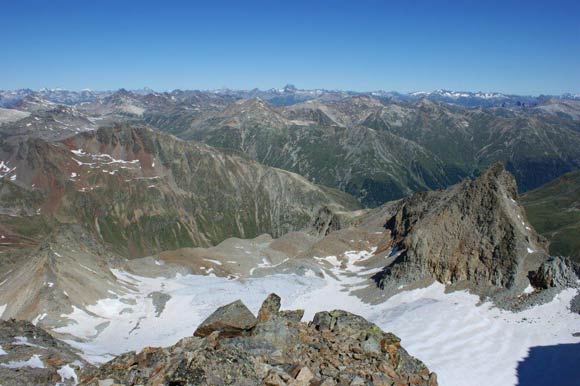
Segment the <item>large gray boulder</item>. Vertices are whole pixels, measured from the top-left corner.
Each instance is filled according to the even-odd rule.
[[[219,308],[204,321],[200,325],[194,333],[195,336],[202,337],[206,337],[215,331],[219,332],[221,337],[232,337],[240,335],[252,329],[257,323],[257,319],[247,307],[239,300]]]

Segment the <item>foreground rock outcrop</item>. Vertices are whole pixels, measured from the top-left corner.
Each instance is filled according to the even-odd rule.
[[[77,373],[82,368],[88,369],[93,367],[86,362],[67,344],[54,338],[43,330],[26,321],[19,321],[13,319],[5,321],[0,319],[0,384],[5,386],[40,385],[53,385],[57,384],[61,386],[76,385],[78,381]]]
[[[343,311],[319,312],[310,323],[301,322],[303,311],[280,311],[280,298],[273,293],[264,302],[258,317],[250,321],[244,305],[238,301],[220,308],[205,321],[196,331],[195,336],[184,338],[175,345],[167,348],[147,348],[139,353],[131,352],[120,356],[97,369],[90,369],[82,375],[82,385],[98,386],[103,384],[144,385],[243,385],[293,386],[372,385],[380,386],[403,385],[437,386],[437,377],[422,362],[411,356],[401,347],[399,338],[382,330],[362,317]],[[255,325],[246,329],[248,322]]]

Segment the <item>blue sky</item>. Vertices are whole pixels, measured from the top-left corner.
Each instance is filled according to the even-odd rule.
[[[105,89],[150,87],[158,90],[232,88],[269,88],[291,83],[300,88],[418,91],[442,88],[476,91],[496,91],[526,94],[580,92],[580,1],[412,0],[388,1],[218,1],[129,1],[125,0],[73,1],[1,0],[0,23],[2,34],[0,53],[0,89],[49,87]]]

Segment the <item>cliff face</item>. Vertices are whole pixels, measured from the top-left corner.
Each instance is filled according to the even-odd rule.
[[[524,211],[517,203],[517,187],[513,176],[498,162],[473,181],[467,180],[444,191],[437,191],[417,193],[401,201],[395,214],[387,220],[385,227],[391,231],[392,238],[391,245],[399,256],[376,277],[381,286],[386,287],[398,279],[409,280],[432,278],[444,283],[465,282],[472,286],[490,286],[510,289],[527,285],[527,271],[536,270],[546,257],[545,242],[528,224]]]

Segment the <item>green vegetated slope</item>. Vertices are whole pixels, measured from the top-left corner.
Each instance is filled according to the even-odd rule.
[[[568,256],[575,260],[580,262],[580,171],[575,171],[564,175],[540,187],[529,192],[522,196],[522,201],[527,211],[529,220],[538,231],[550,241],[550,253],[558,255]]]

